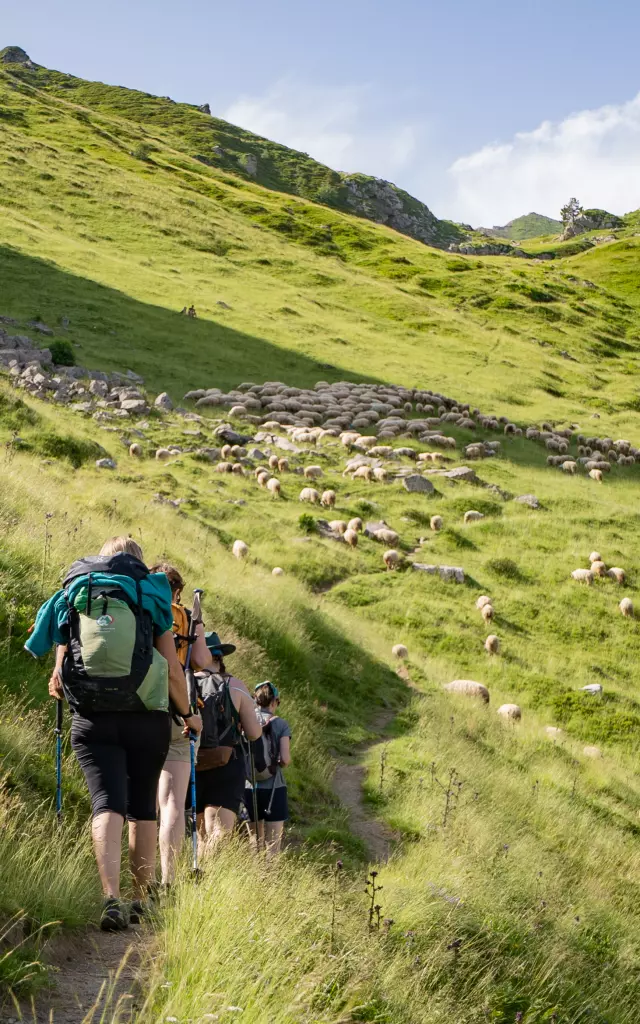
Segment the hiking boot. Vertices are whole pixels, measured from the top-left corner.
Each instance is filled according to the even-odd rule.
[[[146,914],[146,906],[139,900],[133,900],[130,905],[129,920],[130,924],[136,925],[140,923],[142,919]]]
[[[101,930],[109,932],[123,930],[128,927],[128,921],[124,911],[122,902],[116,897],[108,897],[104,902],[100,923]]]

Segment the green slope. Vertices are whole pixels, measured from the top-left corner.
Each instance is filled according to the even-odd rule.
[[[518,241],[535,238],[542,235],[556,234],[562,231],[562,222],[549,217],[532,212],[509,221],[506,225],[489,228],[478,228],[479,231],[491,236]]]

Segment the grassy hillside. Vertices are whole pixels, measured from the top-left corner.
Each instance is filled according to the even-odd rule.
[[[509,221],[506,225],[478,229],[486,234],[517,241],[535,238],[543,235],[558,234],[562,229],[562,222],[549,217],[532,212]]]
[[[20,650],[36,608],[70,561],[120,531],[138,537],[149,560],[168,556],[206,595],[206,621],[239,644],[234,669],[250,683],[269,676],[281,685],[295,740],[290,779],[295,845],[270,875],[239,844],[217,859],[194,898],[189,879],[163,913],[152,945],[138,1021],[232,1019],[279,1024],[373,1021],[395,1024],[636,1023],[638,1002],[636,886],[640,793],[635,772],[640,714],[636,675],[640,644],[637,621],[617,611],[622,595],[640,604],[635,534],[640,488],[639,466],[613,467],[602,484],[548,467],[542,444],[501,434],[501,454],[474,464],[479,483],[455,483],[437,476],[433,495],[406,492],[400,474],[416,464],[405,454],[387,460],[390,482],[375,484],[343,477],[348,452],[335,436],[298,444],[277,501],[256,484],[250,460],[243,475],[222,474],[192,449],[160,464],[153,456],[158,446],[213,447],[219,410],[206,409],[202,421],[152,414],[145,421],[102,419],[17,394],[5,376],[0,381],[0,440],[3,462],[0,570],[0,754],[2,758],[0,861],[0,935],[18,914],[0,959],[0,983],[20,994],[44,979],[42,938],[58,920],[71,929],[93,919],[99,897],[84,826],[87,800],[69,749],[65,759],[65,825],[52,835],[53,751],[46,665],[33,663]],[[41,319],[70,343],[83,366],[142,372],[153,392],[167,389],[177,401],[188,388],[280,379],[297,387],[342,379],[438,389],[524,426],[545,420],[639,443],[637,259],[631,222],[617,241],[551,262],[454,256],[343,213],[273,189],[195,158],[179,132],[144,123],[131,93],[132,110],[108,110],[86,82],[64,92],[6,68],[0,70],[1,315],[19,321],[6,330],[29,334],[28,320]],[[335,758],[352,759],[380,709],[398,711],[385,744],[366,754],[368,808],[392,826],[398,839],[391,863],[379,868],[381,930],[368,928],[367,856],[330,789]],[[317,519],[385,519],[397,531],[401,568],[387,572],[382,545],[361,535],[356,549],[320,534]],[[337,496],[335,511],[300,504],[300,468],[313,462]],[[583,587],[569,576],[594,550],[628,572],[624,588],[605,578]],[[483,682],[492,694],[488,706],[443,693],[442,685],[461,677]],[[465,464],[464,444],[488,434],[445,425],[456,442],[447,469]],[[410,568],[412,562],[463,567],[462,586]],[[474,604],[481,593],[492,596],[496,618],[486,626]],[[117,463],[115,471],[98,470],[91,442],[98,442]],[[521,723],[503,721],[495,711],[505,701],[521,705]],[[249,544],[249,558],[240,564],[229,553],[237,537]],[[489,631],[500,637],[501,654],[490,657],[482,646]],[[399,667],[390,649],[406,643],[410,658]],[[426,445],[404,437],[387,443],[424,451]],[[540,501],[535,510],[512,499],[532,492]],[[133,438],[144,447],[139,461],[126,453]],[[433,513],[445,520],[440,533],[428,528]],[[193,301],[198,319],[179,315]],[[485,518],[465,525],[469,508]],[[601,696],[581,688],[600,682]]]

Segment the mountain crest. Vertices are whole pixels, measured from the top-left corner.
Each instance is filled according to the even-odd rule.
[[[20,46],[8,46],[0,51],[0,62],[5,63],[24,64],[35,68],[35,66],[28,54]]]

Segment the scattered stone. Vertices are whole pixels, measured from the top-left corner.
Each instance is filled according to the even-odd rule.
[[[226,425],[220,425],[214,432],[215,436],[219,437],[227,443],[232,444],[246,445],[250,441],[254,439],[250,436],[241,434]]]
[[[142,413],[147,411],[147,402],[142,398],[126,398],[120,402],[120,410],[129,413]]]
[[[592,684],[589,684],[581,688],[582,692],[591,695],[601,695],[603,692],[603,685],[596,683]]]
[[[464,570],[459,567],[434,565],[415,562],[411,566],[415,570],[433,575],[439,575],[444,581],[464,584],[465,580]]]
[[[262,461],[266,460],[267,456],[259,449],[254,447],[255,448],[248,449],[247,454],[248,458],[257,461]]]
[[[203,104],[198,106],[198,111],[208,115],[211,115],[211,111],[209,103],[205,103]]]
[[[53,336],[54,332],[52,328],[45,324],[39,321],[28,321],[27,326],[39,333],[48,336]]]
[[[115,469],[117,464],[114,459],[108,458],[102,458],[95,461],[96,468],[101,469]]]
[[[161,392],[156,398],[154,402],[154,406],[159,409],[166,411],[171,411],[173,408],[173,403],[170,397],[167,392]]]
[[[406,490],[411,493],[434,493],[434,485],[429,479],[418,474],[412,474],[404,478],[403,485]]]
[[[442,475],[447,479],[457,482],[463,482],[478,483],[479,481],[475,470],[469,467],[459,467],[452,470],[445,471]]]
[[[222,300],[218,300],[216,303],[217,306],[223,309],[230,310],[231,308],[232,307]]]
[[[538,498],[533,494],[525,494],[519,496],[514,499],[517,503],[523,504],[535,510],[540,509],[540,503]]]

